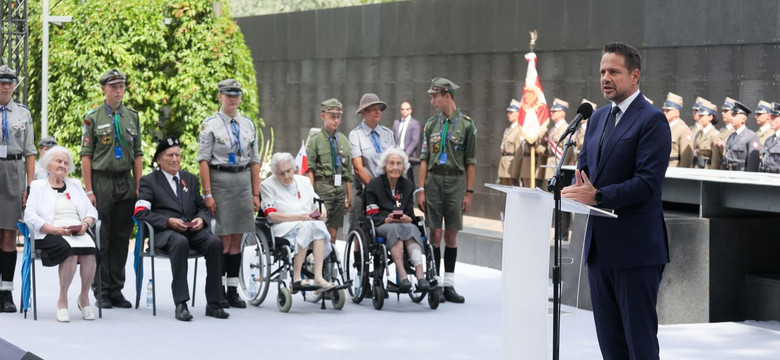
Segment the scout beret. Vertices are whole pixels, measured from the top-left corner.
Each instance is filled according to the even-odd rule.
[[[438,77],[431,80],[431,86],[427,92],[427,93],[432,94],[439,93],[445,91],[451,93],[449,94],[454,94],[456,90],[460,88],[457,84],[445,78]]]
[[[116,69],[112,69],[107,71],[100,77],[99,81],[100,85],[109,85],[119,83],[126,83],[126,74]]]
[[[218,87],[219,93],[221,93],[232,96],[236,96],[241,95],[242,91],[241,90],[241,84],[237,80],[233,79],[226,79],[219,82]]]
[[[340,113],[339,114],[343,113],[342,109],[343,109],[342,103],[337,99],[336,98],[332,98],[322,102],[320,105],[321,109],[321,113],[322,112]]]

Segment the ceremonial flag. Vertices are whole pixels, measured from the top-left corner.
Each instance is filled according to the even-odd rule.
[[[307,156],[306,151],[305,142],[302,141],[301,147],[295,159],[295,165],[297,166],[299,175],[304,175],[307,173],[308,169]]]
[[[522,97],[522,105],[519,111],[518,122],[525,132],[529,134],[536,133],[541,126],[548,122],[550,117],[546,99],[543,92],[536,68],[537,58],[535,53],[531,52],[525,55],[526,62],[528,60],[528,65]]]

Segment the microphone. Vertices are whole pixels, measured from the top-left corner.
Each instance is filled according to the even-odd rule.
[[[591,104],[587,103],[582,103],[577,110],[577,114],[568,127],[565,132],[560,138],[557,143],[559,143],[565,139],[567,135],[574,133],[582,120],[587,120],[592,114],[594,110]]]

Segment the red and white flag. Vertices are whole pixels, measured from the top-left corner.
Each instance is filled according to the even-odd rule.
[[[521,101],[522,105],[519,111],[518,121],[519,125],[523,127],[524,131],[529,134],[536,133],[540,127],[545,125],[549,121],[550,115],[546,100],[541,85],[536,68],[537,58],[535,53],[531,52],[525,55],[525,59],[528,61],[528,65],[522,97]]]
[[[302,141],[301,147],[295,159],[295,164],[298,169],[298,175],[305,175],[308,170],[307,155],[306,151],[305,142]]]

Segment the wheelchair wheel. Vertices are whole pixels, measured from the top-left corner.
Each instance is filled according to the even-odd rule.
[[[348,233],[347,241],[344,252],[344,275],[345,281],[352,280],[352,286],[348,288],[349,295],[354,303],[359,304],[367,294],[370,274],[369,271],[369,265],[368,252],[366,247],[367,237],[361,229],[357,228]],[[358,247],[360,251],[355,252]]]
[[[331,300],[333,308],[336,310],[340,310],[344,307],[346,299],[346,293],[344,289],[340,289],[340,290],[332,292]]]
[[[380,286],[374,286],[373,291],[373,297],[372,301],[373,305],[376,310],[381,310],[383,306],[384,302],[385,294],[385,290]]]
[[[290,310],[292,303],[292,296],[290,290],[286,287],[280,287],[277,296],[277,306],[280,312],[286,313]]]
[[[261,233],[259,235],[252,233],[245,233],[242,238],[241,245],[241,265],[239,275],[239,280],[241,296],[251,304],[257,306],[263,302],[267,294],[270,282],[270,253],[265,236]]]
[[[428,301],[429,307],[433,310],[437,309],[440,303],[439,294],[438,290],[434,288],[434,289],[429,292],[428,295]]]

